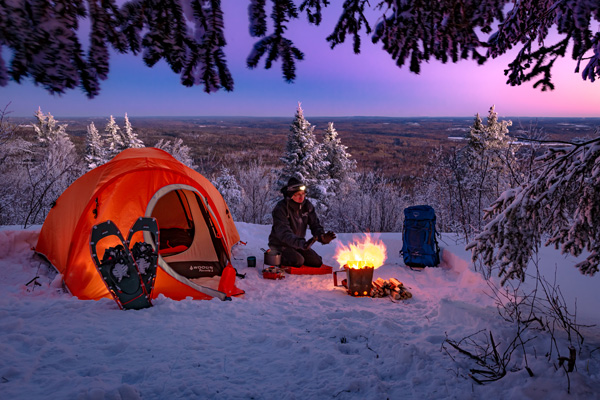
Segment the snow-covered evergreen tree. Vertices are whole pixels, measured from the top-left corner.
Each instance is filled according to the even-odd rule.
[[[34,115],[37,120],[33,127],[37,135],[38,141],[41,147],[48,147],[51,143],[56,141],[60,138],[69,138],[66,132],[67,124],[59,124],[53,116],[49,113],[45,116],[39,107]]]
[[[184,144],[182,139],[178,137],[172,144],[169,140],[160,139],[153,147],[161,149],[169,153],[180,162],[189,167],[196,170],[197,166],[195,165],[194,160],[191,154],[191,150],[188,146]]]
[[[107,153],[103,139],[92,121],[87,127],[87,132],[85,142],[85,162],[88,170],[93,169],[107,162]]]
[[[143,141],[139,139],[137,135],[134,131],[126,113],[124,120],[124,127],[122,130],[116,122],[113,116],[111,115],[107,124],[105,127],[105,142],[108,148],[105,152],[108,159],[109,160],[116,156],[122,151],[129,148],[139,148],[144,147]]]
[[[324,159],[329,163],[326,170],[327,175],[331,182],[332,187],[328,192],[339,193],[340,188],[348,184],[352,184],[353,180],[352,177],[356,170],[356,161],[351,159],[351,155],[347,151],[347,146],[343,145],[333,122],[329,122],[326,130],[323,136],[323,143],[322,150],[324,154]]]
[[[128,118],[127,112],[125,113],[124,122],[124,128],[122,132],[123,137],[123,141],[126,148],[140,148],[145,147],[143,141],[139,139],[137,135],[133,130],[132,126]]]
[[[122,135],[120,131],[121,129],[117,124],[113,116],[111,114],[109,121],[105,127],[106,137],[106,142],[108,145],[108,158],[111,159],[118,154],[123,150],[127,148]]]
[[[477,114],[474,122],[469,131],[467,138],[467,146],[465,155],[467,163],[478,163],[481,165],[469,165],[473,168],[477,168],[482,166],[482,160],[485,165],[496,170],[507,170],[506,166],[513,167],[515,162],[515,153],[518,148],[513,142],[513,139],[508,136],[509,132],[508,127],[512,125],[512,121],[499,121],[495,106],[492,106],[489,111],[486,125],[483,124],[479,114]]]
[[[347,147],[343,145],[334,126],[333,122],[329,122],[326,130],[324,131],[321,149],[326,163],[326,168],[323,172],[323,184],[326,188],[324,193],[321,197],[319,211],[325,221],[335,217],[334,214],[341,197],[354,193],[356,184],[354,180],[356,169],[356,162],[350,159],[350,154],[346,151]]]
[[[239,220],[239,212],[242,201],[242,189],[235,178],[227,167],[222,167],[219,174],[213,183],[214,185],[221,194],[226,202],[234,220]]]
[[[322,145],[317,142],[314,133],[314,127],[306,120],[300,103],[298,103],[298,107],[288,135],[286,146],[285,153],[281,159],[284,165],[278,180],[278,186],[283,187],[291,177],[295,177],[306,184],[308,189],[306,196],[318,201],[325,196],[330,185],[329,179],[326,174],[328,163],[322,150]]]

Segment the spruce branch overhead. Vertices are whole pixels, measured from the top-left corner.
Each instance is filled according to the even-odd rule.
[[[574,143],[567,147],[548,150],[540,159],[544,167],[536,178],[513,189],[505,191],[487,210],[491,220],[467,247],[472,250],[474,259],[480,256],[485,266],[499,265],[503,282],[513,278],[524,280],[527,266],[535,250],[543,244],[556,246],[563,253],[577,257],[587,252],[586,258],[574,266],[583,274],[593,276],[598,272],[600,261],[600,230],[597,223],[600,212],[600,137],[596,131],[596,138],[583,143]]]
[[[480,64],[503,55],[513,48],[519,50],[505,70],[508,85],[520,85],[529,81],[542,90],[553,90],[552,71],[557,59],[569,56],[575,61],[574,71],[593,83],[600,75],[600,34],[597,27],[600,20],[597,1],[577,0],[534,1],[484,0],[397,1],[393,0],[346,0],[342,3],[328,0],[247,0],[249,35],[257,39],[246,60],[248,68],[256,68],[263,59],[266,70],[279,62],[284,80],[292,83],[296,78],[297,62],[306,58],[305,54],[287,34],[288,27],[305,18],[310,24],[319,25],[326,19],[325,8],[337,8],[338,20],[326,38],[332,49],[351,38],[354,52],[360,53],[363,37],[369,35],[373,43],[380,45],[398,65],[418,74],[424,61],[437,60],[444,63],[471,60]],[[0,86],[6,86],[10,80],[20,83],[30,79],[51,93],[60,94],[79,87],[90,99],[100,94],[100,83],[110,76],[110,51],[140,55],[150,68],[163,59],[185,87],[200,86],[207,94],[219,90],[233,91],[234,83],[225,55],[225,29],[236,29],[225,25],[221,0],[131,0],[122,2],[114,0],[91,0],[42,2],[34,0],[0,0],[0,51],[0,71]],[[82,35],[80,30],[81,20],[89,20],[89,34]],[[9,54],[9,63],[2,58],[2,54]],[[548,36],[552,29],[558,35]]]

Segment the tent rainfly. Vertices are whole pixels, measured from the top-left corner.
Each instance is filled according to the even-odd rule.
[[[231,265],[231,249],[239,240],[239,235],[227,205],[217,189],[202,175],[181,163],[169,154],[157,148],[126,149],[109,162],[90,171],[79,178],[59,197],[43,224],[35,251],[47,259],[62,275],[65,285],[72,294],[81,299],[98,299],[111,296],[90,255],[90,236],[93,226],[108,220],[113,221],[121,232],[126,232],[139,217],[155,217],[160,230],[158,266],[152,299],[160,294],[179,301],[188,297],[195,299],[227,298],[244,293],[233,284],[223,285],[220,278],[226,266]],[[135,235],[144,235],[144,240],[151,243],[150,232],[140,232]]]

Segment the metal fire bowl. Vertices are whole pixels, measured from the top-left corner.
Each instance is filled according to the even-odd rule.
[[[371,290],[372,286],[374,267],[355,268],[351,268],[347,267],[347,277],[348,293],[353,296],[366,296],[370,295]]]

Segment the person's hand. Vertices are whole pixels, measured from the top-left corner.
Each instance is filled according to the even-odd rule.
[[[336,234],[332,231],[328,231],[330,232],[325,233],[320,236],[320,242],[323,244],[327,244],[331,242],[332,240],[336,238]]]

